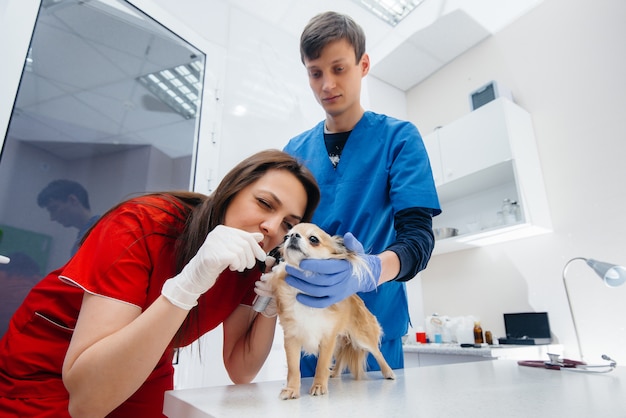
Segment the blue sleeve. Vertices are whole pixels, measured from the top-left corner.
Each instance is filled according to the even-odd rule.
[[[387,161],[392,164],[389,167],[389,195],[395,212],[414,207],[432,209],[433,216],[438,215],[441,211],[436,189],[433,179],[429,157],[420,134],[416,127],[411,122],[397,121],[387,124],[390,128],[387,133],[390,137],[389,142],[391,146]]]

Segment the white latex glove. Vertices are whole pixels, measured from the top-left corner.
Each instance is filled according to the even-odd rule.
[[[10,262],[10,258],[2,255],[0,255],[0,264],[8,264]]]
[[[256,300],[254,309],[256,310],[266,317],[271,318],[277,316],[277,308],[276,299],[273,291],[270,284],[267,282],[268,274],[263,274],[258,281],[255,282],[255,287],[254,291],[258,296],[257,301],[262,300],[264,301],[262,305],[258,306]],[[262,310],[259,308],[263,308]]]
[[[219,275],[227,268],[241,272],[247,269],[253,268],[258,260],[265,261],[266,255],[258,243],[264,236],[260,233],[250,233],[223,225],[219,225],[208,234],[203,244],[195,255],[177,276],[167,280],[163,285],[162,293],[171,303],[187,311],[197,305],[197,299],[214,285]]]

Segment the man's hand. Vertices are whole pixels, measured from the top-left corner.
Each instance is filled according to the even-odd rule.
[[[340,301],[357,292],[369,292],[377,288],[381,270],[381,260],[377,255],[365,255],[362,244],[349,232],[344,235],[344,243],[349,250],[356,252],[364,262],[365,268],[360,269],[346,260],[331,259],[327,260],[313,259],[306,259],[301,262],[298,268],[286,264],[287,277],[285,282],[303,292],[297,295],[297,300],[301,303],[314,308],[324,308]]]

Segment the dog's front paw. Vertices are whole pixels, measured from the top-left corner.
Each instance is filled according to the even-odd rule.
[[[294,389],[287,387],[283,389],[282,389],[280,393],[279,398],[283,400],[296,399],[300,397],[300,395],[299,390]]]
[[[319,396],[324,395],[328,393],[328,388],[327,384],[318,382],[314,382],[312,386],[309,391],[309,394],[313,396]]]
[[[396,378],[395,374],[394,373],[390,367],[385,365],[381,369],[381,373],[382,373],[384,378],[390,380],[395,380]]]

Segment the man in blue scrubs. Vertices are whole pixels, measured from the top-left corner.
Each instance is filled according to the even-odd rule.
[[[346,262],[335,260],[304,260],[300,266],[307,274],[289,268],[287,282],[306,293],[298,296],[299,301],[315,308],[323,308],[357,292],[383,327],[382,351],[391,368],[402,368],[404,364],[401,337],[408,332],[409,316],[405,283],[426,267],[434,247],[432,218],[441,212],[428,157],[419,132],[413,124],[364,110],[360,102],[361,81],[370,69],[369,57],[365,52],[365,36],[361,28],[350,17],[328,11],[316,16],[307,24],[301,36],[301,59],[307,70],[310,86],[327,117],[316,126],[290,140],[284,150],[301,159],[314,174],[322,191],[321,200],[312,221],[332,235],[343,235],[348,246],[361,253],[373,274],[366,280],[349,280],[353,274]],[[303,376],[313,376],[315,371],[316,356],[304,356],[301,366]],[[371,354],[367,363],[370,370],[380,370]]]

